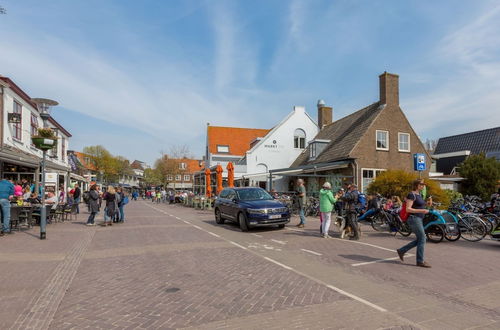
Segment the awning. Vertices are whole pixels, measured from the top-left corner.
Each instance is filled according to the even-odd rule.
[[[81,176],[74,173],[70,173],[70,178],[78,181],[84,182],[88,182],[87,178],[85,178]]]
[[[351,162],[350,160],[343,160],[329,163],[315,164],[303,166],[295,168],[291,168],[277,169],[271,170],[268,172],[272,175],[297,176],[301,174],[318,172],[336,169],[347,168]]]

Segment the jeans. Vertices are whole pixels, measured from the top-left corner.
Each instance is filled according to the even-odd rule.
[[[107,215],[107,207],[105,207],[104,210],[104,222],[109,222],[107,221],[111,222],[112,220],[112,218]]]
[[[0,206],[2,210],[3,227],[2,230],[4,232],[10,232],[10,208],[11,210],[10,201],[7,199],[0,199]]]
[[[75,199],[74,202],[76,205],[76,213],[78,214],[80,213],[79,206],[79,205],[81,198],[79,197]]]
[[[328,235],[331,221],[331,216],[332,216],[331,212],[321,212],[322,220],[322,231],[323,235]]]
[[[94,224],[94,219],[97,212],[91,212],[91,213],[88,219],[87,224]]]
[[[300,224],[304,224],[306,223],[306,219],[304,213],[304,208],[300,207],[302,208],[299,208],[299,214],[300,220]]]
[[[120,216],[119,221],[123,222],[124,220],[124,205],[120,205],[122,206],[119,206],[119,210]]]
[[[423,225],[423,219],[414,215],[409,215],[407,222],[410,227],[411,227],[412,231],[416,235],[416,239],[404,246],[399,249],[400,252],[405,253],[411,249],[417,246],[417,254],[416,259],[417,263],[424,263],[424,254],[426,239],[425,231]]]
[[[378,213],[379,210],[377,209],[369,209],[369,210],[365,212],[362,216],[358,217],[358,221],[362,221],[366,219],[365,218],[369,217],[377,213]]]

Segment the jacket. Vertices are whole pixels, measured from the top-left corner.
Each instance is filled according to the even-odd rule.
[[[320,192],[320,212],[326,213],[331,212],[332,212],[334,204],[336,201],[335,197],[333,195],[332,191],[327,189],[321,189]]]
[[[89,202],[90,212],[95,213],[99,212],[99,195],[96,190],[90,190],[89,195]]]
[[[9,199],[9,197],[14,195],[14,186],[10,181],[6,180],[1,180],[0,183],[0,199]]]

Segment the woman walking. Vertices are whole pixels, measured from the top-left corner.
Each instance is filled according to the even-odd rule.
[[[412,190],[408,195],[406,199],[406,211],[409,215],[407,221],[408,224],[416,235],[416,239],[413,241],[397,250],[398,255],[402,262],[404,261],[404,254],[414,247],[417,247],[416,264],[418,267],[432,268],[424,259],[424,254],[426,239],[426,237],[423,225],[423,216],[429,212],[425,207],[426,203],[420,194],[420,191],[426,186],[423,180],[414,180]]]
[[[95,216],[99,211],[99,194],[97,191],[97,187],[95,184],[90,187],[89,196],[89,207],[90,215],[87,222],[87,226],[94,226],[95,224],[94,222]]]
[[[331,185],[328,181],[323,184],[323,189],[320,190],[320,209],[322,221],[322,226],[321,230],[324,239],[330,237],[328,233],[329,233],[329,229],[331,221],[331,215],[334,205],[336,201],[337,195],[334,197],[331,189]]]
[[[108,188],[106,192],[103,197],[103,200],[105,200],[106,204],[104,216],[104,221],[103,226],[107,225],[112,226],[112,221],[114,218],[118,210],[116,200],[115,202],[116,197],[116,195],[115,197],[116,192],[113,186],[108,186]]]
[[[124,193],[122,188],[118,186],[117,190],[117,194],[120,196],[118,204],[119,214],[119,218],[118,216],[117,222],[124,222],[124,215],[125,197],[125,193]]]

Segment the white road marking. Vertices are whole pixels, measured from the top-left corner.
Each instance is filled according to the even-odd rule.
[[[266,257],[263,258],[282,267],[288,270],[292,270],[294,269],[290,267],[276,261],[270,258]]]
[[[220,238],[220,236],[212,232],[208,232],[210,235]]]
[[[192,224],[190,222],[183,220],[182,221],[187,224]]]
[[[283,241],[272,239],[270,240],[279,244],[286,245],[287,243]]]
[[[377,263],[385,261],[396,260],[400,259],[398,258],[400,257],[394,257],[390,258],[380,259],[377,260],[366,262],[351,264],[351,266],[355,267],[360,266]],[[406,254],[405,256],[411,257],[409,256],[415,256],[411,254]]]
[[[239,244],[232,241],[230,241],[228,242],[236,246],[245,250],[247,250],[247,248]]]
[[[358,241],[352,240],[343,239],[332,237],[329,238],[331,239],[338,240],[344,242],[359,244],[369,246],[380,249],[388,251],[395,252],[396,250],[383,247],[376,245]],[[299,230],[291,228],[285,228],[288,230],[300,232],[304,232],[301,230]]]
[[[301,249],[302,251],[310,253],[318,256],[322,256],[322,254],[317,252],[305,249]]]
[[[364,299],[347,292],[336,287],[331,285],[327,285],[327,287],[339,293],[349,297],[353,299],[371,307],[381,312],[387,312],[387,310]]]
[[[206,231],[200,227],[196,225],[191,225],[194,227],[200,230]]]
[[[263,236],[258,234],[252,233],[252,235],[258,237],[262,238]]]
[[[182,219],[176,216],[174,216],[176,219],[180,220]]]

